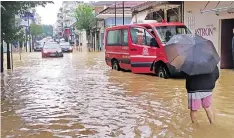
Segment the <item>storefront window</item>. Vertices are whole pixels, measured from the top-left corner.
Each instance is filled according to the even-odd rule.
[[[190,30],[185,26],[161,26],[159,27],[155,27],[157,34],[159,37],[162,43],[164,43],[164,44],[168,42],[170,39],[171,38],[175,35],[180,34],[191,34]]]

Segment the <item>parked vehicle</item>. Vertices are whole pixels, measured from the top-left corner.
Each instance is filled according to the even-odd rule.
[[[60,46],[61,46],[63,52],[73,52],[73,48],[72,45],[68,42],[60,42]]]
[[[106,29],[105,38],[104,42],[106,51],[105,52],[105,58],[107,65],[118,71],[122,69],[126,70],[130,70],[134,73],[154,73],[159,77],[166,78],[179,75],[181,73],[168,63],[168,59],[164,50],[164,46],[170,39],[173,35],[180,34],[191,34],[190,30],[182,23],[177,22],[171,23],[162,22],[160,23],[155,22],[155,23],[149,22],[151,23],[133,24],[120,26],[116,26]]]
[[[63,57],[63,53],[61,48],[60,45],[55,42],[48,42],[50,43],[45,43],[41,51],[42,57],[42,58],[47,57]]]
[[[43,47],[44,43],[41,41],[37,41],[39,42],[36,42],[34,47],[34,51],[41,51],[41,50]]]

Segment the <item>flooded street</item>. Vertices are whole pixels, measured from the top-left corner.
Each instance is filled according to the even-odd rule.
[[[63,58],[50,58],[42,59],[40,53],[35,53],[24,55],[23,61],[17,61],[14,65],[14,71],[6,73],[2,76],[1,93],[1,121],[2,125],[1,132],[2,138],[66,138],[85,137],[102,138],[109,137],[136,138],[185,137],[183,138],[193,137],[216,138],[224,137],[229,138],[234,137],[234,72],[230,70],[221,70],[219,79],[216,87],[213,93],[213,106],[216,116],[214,125],[209,125],[204,111],[200,109],[198,117],[199,125],[191,124],[189,113],[187,106],[187,94],[185,88],[185,81],[182,79],[160,79],[154,76],[148,75],[133,74],[129,72],[122,72],[112,71],[106,64],[104,58],[104,53],[84,53],[74,52],[73,54],[65,53]]]

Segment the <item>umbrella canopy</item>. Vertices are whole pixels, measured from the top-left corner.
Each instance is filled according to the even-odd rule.
[[[165,52],[166,52],[169,63],[177,69],[184,72],[189,75],[193,75],[206,74],[212,73],[212,72],[220,61],[220,58],[212,42],[211,41],[197,35],[189,34],[181,34],[177,35],[174,35],[168,42],[165,46]]]

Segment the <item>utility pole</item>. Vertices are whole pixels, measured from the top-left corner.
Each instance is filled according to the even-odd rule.
[[[11,66],[12,68],[11,69],[13,70],[13,52],[12,54],[13,51],[12,50],[13,48],[11,43]]]
[[[116,25],[116,1],[115,3],[115,27]]]
[[[30,53],[32,51],[31,46],[31,42],[30,29],[29,18],[29,14],[28,17],[28,29],[29,39],[29,43]]]
[[[26,39],[24,44],[26,52],[27,52],[27,46],[28,36],[27,32],[28,34],[27,28],[26,26],[25,31],[25,33]]]
[[[124,24],[124,1],[122,2],[123,14],[123,26]]]
[[[4,64],[3,65],[4,60],[3,49],[3,41],[1,41],[1,72],[5,71],[4,70],[4,66],[3,68]]]
[[[11,69],[11,65],[10,54],[10,49],[9,42],[7,42],[7,69]],[[11,48],[11,50],[12,50],[12,49]]]

